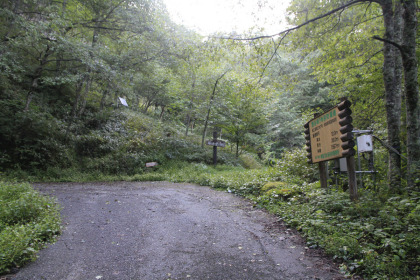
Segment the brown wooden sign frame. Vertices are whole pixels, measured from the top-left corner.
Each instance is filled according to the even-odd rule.
[[[350,107],[352,103],[345,98],[342,98],[341,103],[324,113],[319,115],[315,115],[313,119],[308,122],[304,125],[305,131],[305,136],[308,155],[308,163],[318,163],[319,167],[321,187],[326,188],[328,183],[328,178],[327,161],[334,159],[345,157],[347,162],[349,182],[349,191],[351,200],[354,201],[358,198],[354,154],[355,154],[353,136],[352,130],[353,130],[351,112]]]

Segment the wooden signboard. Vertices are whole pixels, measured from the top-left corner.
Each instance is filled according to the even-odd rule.
[[[327,161],[334,159],[345,157],[347,165],[347,170],[349,178],[349,187],[350,197],[353,202],[358,198],[357,191],[354,155],[355,153],[354,148],[352,119],[350,110],[351,102],[346,98],[342,98],[341,102],[335,107],[320,115],[316,115],[314,118],[304,125],[305,130],[306,148],[309,163],[318,163],[319,167],[321,188],[327,188],[328,184],[328,176]]]
[[[339,110],[336,106],[334,108],[319,116],[315,118],[309,122],[309,129],[311,146],[312,158],[312,163],[315,163],[325,161],[342,157],[343,150],[341,146],[342,142],[340,138],[341,134],[340,132],[339,115],[338,117]]]
[[[205,144],[212,146],[221,147],[225,147],[226,145],[224,141],[220,140],[209,140],[205,142],[207,143]]]
[[[226,145],[226,143],[224,141],[217,139],[217,134],[219,134],[215,131],[214,133],[213,131],[213,139],[211,140],[207,140],[206,143],[208,145],[213,146],[213,164],[216,165],[217,165],[217,148],[220,147],[225,147]]]

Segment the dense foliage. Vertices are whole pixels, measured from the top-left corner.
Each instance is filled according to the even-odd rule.
[[[59,213],[59,208],[53,199],[41,195],[32,188],[29,184],[23,183],[19,184],[13,183],[0,182],[0,274],[7,272],[12,268],[21,266],[26,263],[36,258],[36,252],[44,247],[48,243],[54,240],[55,236],[61,232],[61,221]]]

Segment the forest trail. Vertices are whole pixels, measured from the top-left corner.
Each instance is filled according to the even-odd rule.
[[[288,229],[280,223],[276,217],[254,207],[252,203],[234,195],[209,188],[190,184],[179,184],[164,182],[123,182],[101,183],[66,183],[34,184],[42,192],[56,197],[61,205],[64,225],[63,232],[56,243],[41,251],[38,260],[21,269],[12,279],[97,280],[120,279],[262,279],[343,279],[336,266],[317,251],[305,248],[304,242],[295,231]]]

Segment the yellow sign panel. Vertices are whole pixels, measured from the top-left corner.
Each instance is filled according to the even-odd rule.
[[[314,163],[333,159],[342,157],[341,138],[340,127],[338,113],[339,111],[337,107],[336,107],[309,122],[309,127],[311,147],[312,161]]]

